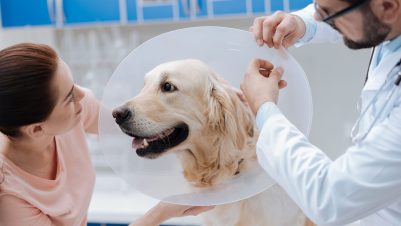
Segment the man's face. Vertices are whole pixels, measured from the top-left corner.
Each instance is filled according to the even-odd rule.
[[[316,12],[315,17],[319,20],[323,20],[330,17],[330,16],[335,19],[329,19],[328,24],[341,33],[345,43],[349,48],[354,49],[369,48],[378,45],[386,39],[391,30],[391,27],[381,22],[371,9],[371,5],[369,0],[359,3],[363,4],[354,3],[350,4],[345,1],[321,0],[315,0],[315,4]]]
[[[390,26],[387,25],[381,22],[377,17],[372,11],[368,4],[362,8],[361,7],[363,18],[363,30],[362,39],[354,41],[350,39],[345,35],[343,37],[345,45],[352,49],[356,49],[369,48],[376,46],[385,41],[387,37],[391,30]]]

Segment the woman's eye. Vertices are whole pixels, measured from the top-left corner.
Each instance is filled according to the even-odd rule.
[[[175,86],[168,82],[165,82],[162,86],[162,91],[165,92],[173,92],[177,90]]]

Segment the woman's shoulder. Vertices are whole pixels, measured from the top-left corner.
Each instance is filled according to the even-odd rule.
[[[21,190],[20,186],[22,181],[23,181],[22,176],[18,175],[16,167],[14,165],[7,157],[0,153],[0,196],[8,195],[12,195],[19,194]]]
[[[33,175],[15,165],[11,160],[7,159],[4,155],[0,154],[0,175],[1,179],[0,186],[0,202],[6,202],[11,203],[17,206],[31,206],[46,212],[51,213],[58,210],[52,210],[51,204],[56,204],[59,206],[65,206],[62,200],[68,201],[70,194],[63,189],[61,189],[65,186],[66,174],[60,168],[65,168],[59,165],[59,172],[55,180],[50,180]]]
[[[56,181],[45,179],[47,178],[42,178],[27,171],[21,168],[8,158],[4,155],[0,153],[0,194],[8,193],[9,194],[17,194],[18,197],[31,194],[34,190],[48,189],[56,186]]]
[[[3,156],[4,155],[0,154],[0,187],[1,185],[4,181],[5,180],[5,176],[3,172]],[[0,188],[0,193],[1,191],[1,186]]]

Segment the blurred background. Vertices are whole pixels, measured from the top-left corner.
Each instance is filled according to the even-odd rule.
[[[137,46],[149,39],[165,32],[185,27],[210,25],[230,27],[247,30],[256,16],[269,15],[279,10],[289,12],[299,10],[312,2],[312,0],[0,0],[1,13],[0,48],[23,42],[35,42],[47,44],[54,47],[71,68],[76,83],[91,89],[100,100],[102,96],[102,91],[114,70],[123,58]],[[341,44],[318,44],[289,49],[305,71],[311,86],[314,105],[314,114],[310,140],[334,159],[345,152],[350,143],[349,134],[357,114],[356,105],[363,83],[369,59],[370,50],[351,51]],[[97,182],[88,217],[92,225],[125,225],[141,215],[158,201],[134,191],[112,172],[102,154],[95,137],[88,137],[97,174]],[[198,225],[200,220],[195,217],[168,220],[167,225]]]

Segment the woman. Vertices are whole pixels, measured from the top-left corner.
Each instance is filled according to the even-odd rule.
[[[98,122],[99,103],[91,92],[74,84],[69,68],[53,49],[45,45],[35,44],[19,44],[0,51],[0,225],[24,226],[29,225],[86,225],[87,221],[86,217],[95,181],[95,172],[90,160],[90,156],[85,139],[85,133],[98,133]],[[132,225],[157,225],[171,217],[197,214],[210,208],[198,207],[180,206],[160,203]]]

